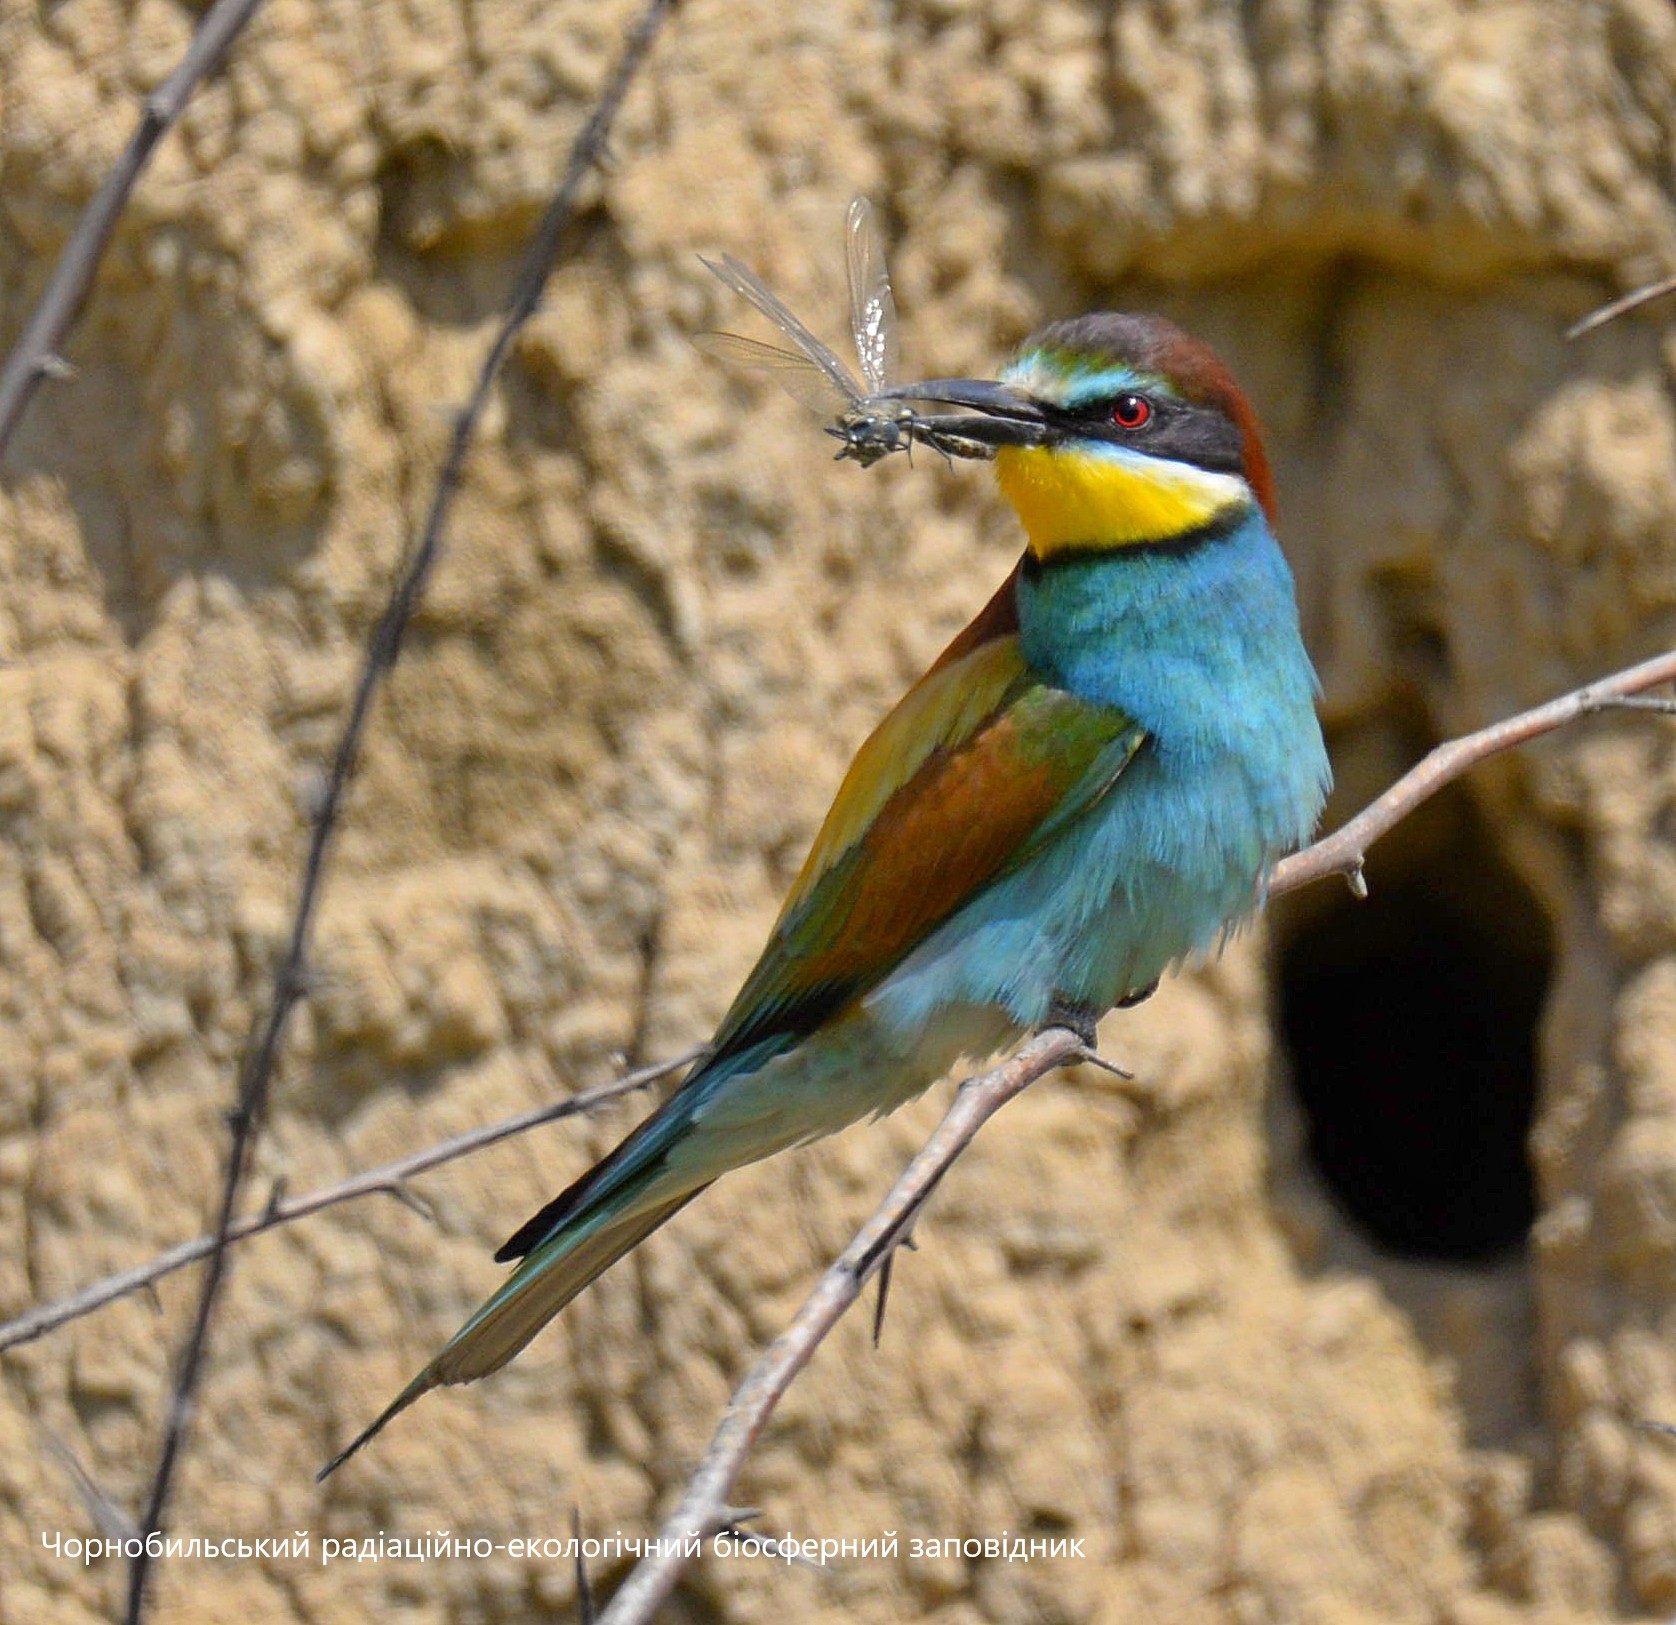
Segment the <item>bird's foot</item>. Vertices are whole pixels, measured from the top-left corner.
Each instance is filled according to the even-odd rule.
[[[1102,1012],[1091,1005],[1056,995],[1051,1001],[1046,1018],[1042,1024],[1043,1028],[1059,1028],[1071,1031],[1088,1051],[1097,1049],[1097,1025]]]

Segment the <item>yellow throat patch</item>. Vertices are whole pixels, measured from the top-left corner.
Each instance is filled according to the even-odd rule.
[[[1182,462],[1133,455],[1107,455],[1070,448],[1003,447],[994,460],[1000,487],[1017,511],[1029,538],[1031,551],[1041,560],[1061,553],[1167,541],[1197,529],[1231,506],[1251,502],[1250,488],[1237,476],[1207,471]]]

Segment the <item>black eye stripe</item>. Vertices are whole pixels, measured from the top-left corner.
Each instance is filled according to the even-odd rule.
[[[1108,420],[1118,400],[1134,398],[1146,401],[1158,417],[1200,413],[1209,409],[1194,406],[1167,394],[1137,388],[1123,390],[1069,407],[1039,402],[1048,415],[1078,422]]]
[[[1145,450],[1148,455],[1183,461],[1212,472],[1244,474],[1244,435],[1228,415],[1213,407],[1192,404],[1171,396],[1138,391],[1123,391],[1070,409],[1039,402],[1049,429],[1049,441],[1100,441]],[[1135,429],[1126,429],[1113,420],[1112,411],[1121,396],[1132,394],[1143,397],[1153,410],[1151,420]]]

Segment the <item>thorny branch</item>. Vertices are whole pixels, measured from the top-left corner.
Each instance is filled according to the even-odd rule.
[[[1000,1069],[964,1084],[950,1113],[852,1247],[831,1267],[792,1324],[740,1386],[666,1533],[722,1529],[739,1515],[726,1496],[752,1445],[788,1386],[870,1277],[886,1272],[897,1246],[909,1244],[914,1219],[940,1177],[990,1115],[1015,1094],[1064,1062],[1097,1060],[1069,1035],[1058,1029],[1047,1035],[1071,1044],[1031,1042]],[[1676,701],[1646,696],[1643,691],[1676,680],[1675,650],[1621,671],[1525,712],[1441,745],[1339,830],[1276,866],[1269,889],[1270,899],[1338,873],[1356,883],[1367,849],[1425,801],[1479,762],[1587,716],[1618,709],[1671,715]],[[71,1296],[0,1325],[0,1351],[25,1343],[140,1289],[226,1245],[372,1193],[400,1194],[404,1180],[539,1125],[591,1109],[676,1071],[703,1053],[695,1050],[568,1098],[483,1127],[300,1197],[277,1201],[229,1226],[224,1234],[184,1243],[139,1266],[99,1281]],[[680,1574],[679,1566],[642,1577],[638,1568],[602,1618],[601,1625],[631,1625],[648,1619]]]
[[[1072,1032],[1052,1027],[1035,1036],[1003,1065],[965,1083],[929,1140],[843,1254],[830,1266],[791,1322],[739,1384],[675,1510],[661,1529],[656,1552],[638,1562],[599,1618],[598,1625],[649,1625],[687,1566],[685,1541],[714,1534],[729,1520],[728,1498],[747,1457],[786,1391],[874,1273],[882,1269],[936,1185],[992,1114],[1034,1082],[1062,1065],[1097,1059]],[[1360,814],[1325,839],[1283,861],[1274,872],[1268,893],[1271,898],[1337,873],[1359,882],[1365,850],[1439,790],[1488,757],[1600,711],[1616,708],[1645,689],[1676,680],[1675,650],[1437,748]]]
[[[1003,1065],[961,1086],[950,1109],[870,1219],[825,1273],[798,1313],[740,1384],[677,1508],[660,1531],[658,1554],[637,1564],[599,1618],[598,1625],[631,1625],[652,1620],[684,1569],[683,1544],[690,1536],[709,1537],[730,1522],[728,1495],[748,1453],[786,1391],[895,1247],[936,1185],[990,1116],[1026,1087],[1059,1066],[1085,1057],[1084,1042],[1067,1029],[1051,1028],[1036,1035]]]
[[[304,990],[308,950],[329,848],[353,772],[372,703],[399,654],[403,635],[441,550],[444,531],[469,446],[497,376],[520,329],[536,311],[586,177],[598,159],[628,91],[676,0],[648,0],[570,153],[563,178],[540,220],[501,326],[452,431],[423,532],[372,635],[344,729],[313,824],[289,941],[277,975],[272,1002],[247,1050],[231,1118],[231,1140],[214,1242],[208,1255],[195,1318],[177,1376],[141,1534],[159,1530],[166,1511],[175,1469],[187,1435],[197,1386],[226,1269],[227,1250],[289,1017]],[[130,1571],[126,1625],[140,1625],[149,1560],[143,1543]]]
[[[260,0],[217,0],[199,24],[187,52],[163,84],[146,98],[139,122],[124,151],[79,220],[47,286],[0,375],[0,455],[5,450],[42,378],[70,376],[71,370],[58,349],[79,314],[120,215],[159,143],[177,121],[197,86],[221,66],[234,43],[260,4]]]
[[[405,1197],[406,1180],[544,1124],[589,1111],[646,1086],[694,1062],[703,1052],[693,1050],[671,1060],[651,1065],[568,1097],[461,1134],[420,1151],[295,1198],[280,1197],[231,1224],[226,1233],[226,1244],[235,1243],[333,1207],[374,1193]],[[38,1307],[0,1325],[0,1352],[29,1342],[121,1298],[147,1288],[169,1274],[208,1256],[216,1247],[216,1235],[207,1235],[179,1244],[139,1266],[104,1278],[67,1297]]]

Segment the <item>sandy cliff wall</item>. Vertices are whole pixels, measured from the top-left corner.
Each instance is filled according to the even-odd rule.
[[[578,241],[497,394],[435,586],[376,722],[320,931],[318,977],[285,1064],[259,1179],[298,1191],[701,1039],[754,954],[851,748],[1007,568],[1018,542],[981,469],[832,467],[811,421],[693,353],[689,333],[740,318],[695,255],[722,246],[759,266],[800,309],[837,315],[839,219],[858,190],[884,205],[911,367],[988,370],[1039,319],[1109,304],[1165,308],[1223,349],[1265,413],[1348,809],[1435,739],[1667,645],[1676,616],[1676,349],[1658,312],[1568,348],[1561,331],[1598,299],[1676,260],[1676,17],[1662,0],[831,0],[689,0],[637,94]],[[1345,904],[1323,895],[1105,1030],[1155,1094],[1140,1110],[1095,1072],[1045,1083],[1005,1114],[946,1185],[899,1274],[882,1350],[848,1323],[783,1408],[742,1489],[776,1530],[900,1539],[900,1554],[814,1572],[733,1561],[695,1569],[671,1618],[1487,1625],[1667,1615],[1676,1604],[1676,1450],[1630,1425],[1676,1409],[1676,739],[1647,718],[1605,718],[1486,772],[1392,860],[1396,894],[1467,897],[1483,949],[1456,1002],[1504,1018],[1490,986],[1509,955],[1539,962],[1531,1243],[1483,1264],[1381,1256],[1326,1189],[1272,1017]],[[535,214],[629,13],[618,3],[272,0],[141,187],[70,351],[78,376],[44,390],[0,477],[0,1309],[16,1313],[205,1227],[233,1066],[285,923],[305,817],[366,635]],[[428,1400],[322,1491],[310,1474],[499,1279],[489,1248],[633,1120],[624,1110],[515,1141],[421,1182],[435,1222],[373,1199],[242,1250],[175,1525],[200,1536],[563,1535],[577,1503],[591,1532],[649,1533],[737,1376],[885,1186],[937,1101],[728,1181],[609,1277],[497,1381]],[[181,1278],[0,1359],[0,1614],[82,1622],[107,1616],[124,1576],[52,1557],[39,1533],[91,1528],[67,1451],[117,1505],[138,1503],[190,1288]],[[195,12],[170,0],[74,0],[0,15],[0,340],[8,340],[147,91],[182,51]],[[569,1618],[569,1565],[502,1557],[429,1563],[165,1563],[157,1617],[190,1622]],[[1003,1532],[1083,1541],[1085,1557],[1023,1566],[908,1555],[909,1539]]]

